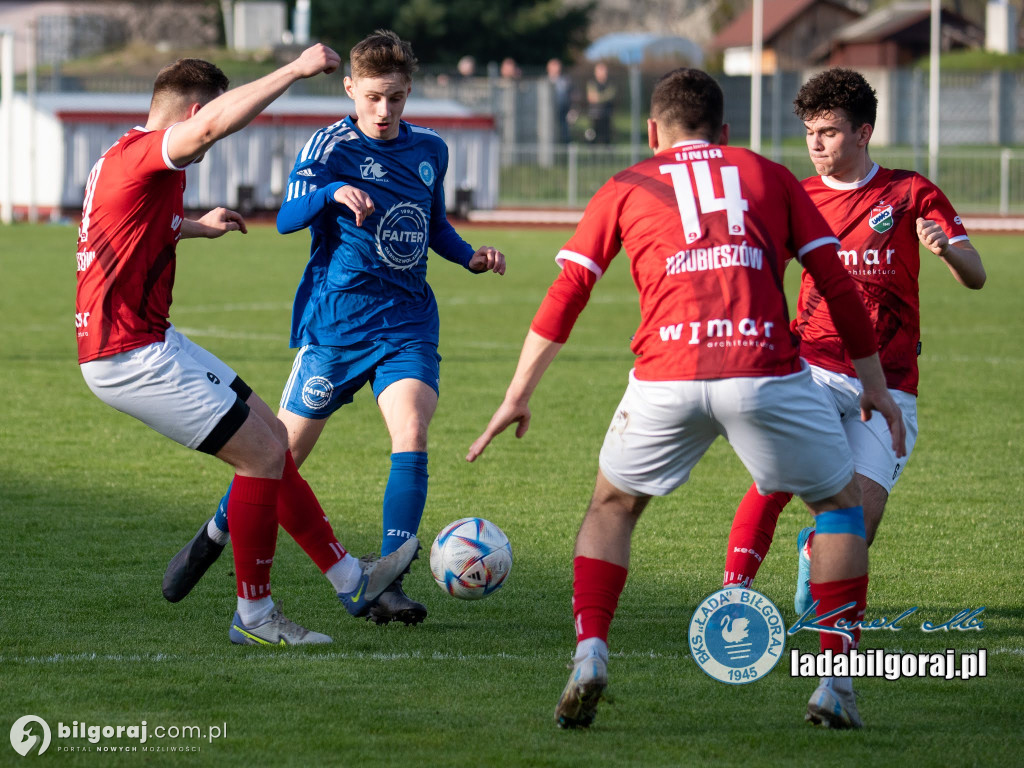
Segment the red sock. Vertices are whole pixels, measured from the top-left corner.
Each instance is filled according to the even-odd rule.
[[[281,525],[312,559],[321,571],[325,573],[345,556],[346,551],[336,538],[332,528],[313,491],[299,473],[290,451],[285,454],[285,463],[277,505],[277,518]]]
[[[855,603],[852,607],[824,621],[816,622],[825,626],[832,626],[836,620],[842,618],[848,621],[863,620],[866,607],[866,598],[868,586],[868,574],[852,578],[822,583],[810,583],[812,599],[819,601],[816,615],[820,616],[849,603]],[[846,653],[859,645],[860,629],[854,629],[852,642],[841,634],[822,632],[820,636],[820,651],[831,650],[835,653]]]
[[[276,479],[241,476],[236,474],[231,489],[227,511],[232,543],[238,596],[247,599],[259,599],[270,595],[270,572],[276,547],[278,523],[276,509],[281,481]]]
[[[607,643],[609,627],[627,578],[627,568],[602,560],[578,556],[573,560],[574,576],[573,611],[578,642],[591,637],[599,638]]]
[[[749,587],[770,547],[780,513],[792,498],[793,494],[778,492],[764,497],[758,491],[756,485],[752,485],[742,500],[736,512],[728,540],[723,586],[737,585]]]

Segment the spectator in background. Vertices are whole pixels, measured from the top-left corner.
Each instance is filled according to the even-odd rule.
[[[500,75],[503,79],[512,80],[517,80],[521,78],[522,73],[520,68],[513,57],[507,57],[502,60],[500,67]]]
[[[611,143],[611,133],[612,117],[616,92],[614,85],[610,82],[608,68],[604,62],[598,62],[594,68],[594,77],[587,84],[587,103],[593,136],[589,138],[596,143],[606,145]]]
[[[572,80],[563,72],[562,63],[558,58],[552,58],[547,63],[546,68],[548,80],[551,86],[554,100],[554,109],[558,132],[558,140],[563,144],[569,143],[570,137],[570,114],[572,102]]]
[[[457,64],[457,72],[459,77],[464,78],[470,78],[475,76],[476,72],[476,59],[471,55],[464,55],[459,60]]]

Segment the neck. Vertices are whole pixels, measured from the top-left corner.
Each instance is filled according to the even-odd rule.
[[[861,157],[849,168],[827,177],[841,183],[856,183],[866,178],[873,168],[874,164],[866,150]]]

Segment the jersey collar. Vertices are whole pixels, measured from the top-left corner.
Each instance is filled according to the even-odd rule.
[[[873,166],[865,178],[855,182],[840,182],[828,176],[820,176],[823,183],[828,187],[835,190],[851,190],[860,188],[866,186],[875,176],[880,168],[877,163],[873,163]]]

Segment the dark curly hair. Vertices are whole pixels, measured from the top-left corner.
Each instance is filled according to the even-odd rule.
[[[853,70],[842,68],[833,68],[820,73],[809,80],[801,87],[794,102],[794,112],[804,122],[827,113],[835,113],[837,109],[841,109],[849,119],[854,130],[865,124],[875,125],[877,110],[877,98],[874,90],[860,73]]]
[[[712,142],[719,141],[723,121],[724,103],[722,90],[717,82],[709,75],[701,70],[689,68],[679,68],[664,75],[656,84],[651,98],[651,117],[680,129],[691,135],[703,135]]]

